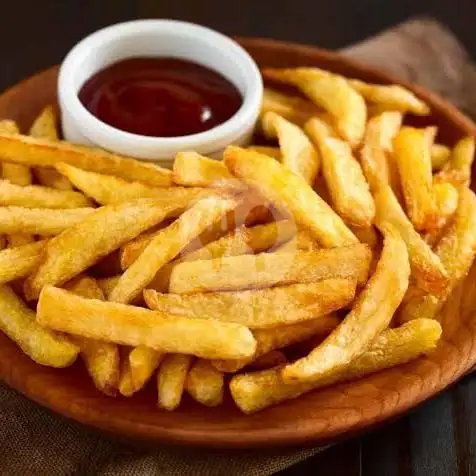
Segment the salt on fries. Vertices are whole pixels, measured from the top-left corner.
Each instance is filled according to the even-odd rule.
[[[476,255],[476,196],[468,189],[475,146],[473,138],[463,138],[453,145],[434,143],[437,127],[416,128],[406,125],[405,114],[428,115],[428,105],[401,86],[370,84],[315,68],[264,69],[265,79],[297,88],[292,96],[266,87],[258,126],[272,144],[228,147],[219,161],[188,150],[176,155],[172,171],[141,161],[60,141],[54,109],[45,107],[24,137],[14,122],[0,119],[0,327],[30,358],[43,365],[66,368],[80,356],[95,386],[106,395],[131,397],[151,382],[156,383],[159,408],[176,410],[186,392],[200,405],[215,407],[223,402],[227,384],[238,407],[247,414],[331,384],[352,380],[409,361],[434,349],[441,335],[441,311],[460,290]],[[24,303],[38,300],[36,313]]]

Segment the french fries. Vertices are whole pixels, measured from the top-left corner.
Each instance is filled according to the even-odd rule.
[[[234,376],[229,384],[233,400],[244,413],[252,413],[283,401],[296,398],[304,393],[333,384],[359,378],[384,369],[409,362],[424,354],[431,352],[436,346],[441,336],[442,331],[439,323],[429,319],[417,319],[398,328],[386,330],[380,334],[363,354],[355,360],[343,371],[332,375],[315,383],[286,383],[282,378],[281,369],[279,368]]]
[[[333,373],[339,372],[353,360],[361,355],[375,338],[379,334],[388,326],[406,291],[409,283],[410,269],[407,249],[404,242],[398,234],[392,229],[386,228],[384,232],[384,244],[381,256],[374,275],[369,280],[365,288],[355,302],[351,311],[340,325],[317,347],[307,356],[283,368],[283,380],[290,382],[302,382],[317,381]]]
[[[449,183],[436,183],[433,187],[433,191],[438,212],[438,224],[437,228],[442,228],[453,215],[457,209],[459,196],[457,188]]]
[[[202,359],[198,359],[191,368],[186,378],[185,387],[186,391],[198,402],[209,407],[214,407],[219,405],[223,402],[224,386],[224,375],[215,368],[209,361]]]
[[[283,351],[277,350],[273,350],[259,357],[249,365],[255,370],[263,370],[271,368],[288,362],[286,356]]]
[[[255,288],[264,288],[277,285],[301,283],[310,283],[325,279],[350,279],[359,283],[364,283],[367,279],[371,258],[371,253],[367,245],[359,244],[347,247],[332,249],[322,249],[308,252],[299,250],[294,253],[277,252],[273,253],[266,253],[180,263],[174,266],[170,278],[170,292],[180,294],[210,291],[226,291]]]
[[[135,237],[145,230],[161,222],[172,211],[179,207],[180,203],[173,203],[168,206],[157,202],[153,199],[141,199],[131,202],[103,207],[76,225],[67,229],[49,242],[45,251],[45,258],[35,273],[31,275],[25,283],[25,294],[28,299],[34,299],[38,297],[41,290],[46,284],[58,285],[63,283],[85,270],[100,259],[118,248],[125,242]],[[72,254],[69,250],[76,250]]]
[[[225,149],[224,158],[225,163],[232,173],[244,179],[268,199],[284,209],[289,209],[297,223],[310,231],[317,241],[326,247],[332,247],[348,245],[357,242],[356,238],[341,219],[327,203],[323,201],[303,179],[287,169],[271,158],[251,151],[232,146]]]
[[[433,171],[437,171],[441,170],[446,163],[447,163],[451,156],[451,152],[450,148],[444,145],[440,144],[433,144],[431,148],[431,153],[432,167]]]
[[[159,269],[179,254],[189,242],[218,220],[226,213],[236,208],[238,201],[232,198],[209,197],[201,200],[180,216],[173,224],[161,231],[152,240],[133,264],[126,270],[109,296],[109,301],[128,303],[138,295],[153,279]]]
[[[248,149],[268,156],[280,161],[281,161],[282,156],[279,147],[261,146],[249,146]]]
[[[192,362],[192,357],[188,355],[174,354],[170,354],[165,356],[160,366],[157,376],[158,404],[159,407],[170,411],[175,409],[179,406],[185,386],[187,375]]]
[[[364,99],[354,88],[350,86],[347,80],[337,75],[315,68],[277,69],[267,68],[261,71],[266,79],[292,84],[297,87],[316,104],[324,109],[332,116],[340,136],[347,140],[352,148],[358,146],[362,139],[364,133],[367,116],[367,111]]]
[[[35,313],[30,309],[23,302],[12,290],[8,285],[0,285],[0,329],[18,345],[24,353],[37,363],[43,365],[60,368],[69,366],[74,362],[79,352],[78,347],[64,337],[44,328],[35,321]]]
[[[301,128],[290,122],[281,116],[273,112],[267,112],[262,117],[262,127],[266,135],[269,137],[278,139],[281,153],[281,163],[290,170],[303,178],[306,182],[312,186],[319,171],[319,155],[311,142]]]
[[[42,167],[52,167],[62,162],[87,170],[114,175],[127,180],[143,182],[152,186],[164,187],[172,185],[172,175],[170,171],[154,164],[144,162],[110,153],[100,149],[92,149],[63,142],[44,139],[39,139],[21,135],[0,134],[0,156],[4,161],[22,165]]]
[[[38,266],[41,260],[43,251],[48,240],[43,240],[37,242],[20,246],[14,248],[4,249],[0,251],[0,284],[4,284],[27,276]]]
[[[16,234],[11,234],[7,235],[8,248],[13,248],[33,243],[35,242],[35,237],[32,235],[21,233],[14,233]]]
[[[451,153],[450,159],[446,162],[441,171],[436,175],[435,180],[438,182],[449,182],[458,185],[469,186],[471,179],[471,168],[474,160],[475,146],[474,138],[468,137],[459,141],[454,148]]]
[[[322,160],[322,170],[334,207],[341,217],[349,224],[359,227],[370,227],[375,214],[375,204],[359,163],[353,156],[352,151],[347,143],[337,138],[322,133],[322,129],[315,119],[310,119],[305,126],[306,131],[319,149]]]
[[[79,336],[135,347],[142,345],[163,352],[190,354],[205,358],[217,358],[228,359],[248,357],[255,352],[256,342],[248,328],[235,324],[201,319],[171,318],[162,314],[137,307],[91,299],[85,299],[61,289],[46,285],[41,292],[37,310],[37,322],[42,326]]]

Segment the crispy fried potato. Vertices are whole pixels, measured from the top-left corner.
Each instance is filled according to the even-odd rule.
[[[401,113],[393,111],[388,111],[371,118],[368,122],[362,147],[360,153],[360,158],[363,171],[372,191],[376,191],[381,184],[389,184],[395,191],[398,181],[398,173],[393,158],[389,155],[393,148],[393,140],[401,126],[403,118]]]
[[[18,134],[21,132],[20,131],[17,124],[13,120],[5,119],[4,120],[0,120],[0,134],[12,134],[10,135]]]
[[[51,236],[56,235],[69,228],[81,222],[88,216],[98,212],[92,208],[62,209],[63,210],[40,209],[32,209],[20,207],[0,207],[0,233],[4,233],[13,234],[17,233],[36,234],[44,236]]]
[[[410,269],[407,250],[404,242],[396,232],[385,229],[383,250],[374,275],[370,279],[365,288],[356,300],[352,309],[341,324],[318,346],[309,355],[283,368],[283,380],[290,382],[300,382],[317,381],[328,376],[341,371],[354,359],[361,355],[375,338],[379,334],[388,326],[406,291],[409,283]]]
[[[431,148],[431,152],[432,168],[433,172],[441,170],[446,163],[448,162],[451,156],[451,152],[450,148],[444,145],[440,144],[432,144]]]
[[[341,140],[322,133],[322,129],[316,119],[309,119],[304,128],[320,151],[323,173],[331,199],[337,212],[348,223],[360,227],[370,227],[375,214],[375,205],[370,190],[359,163],[353,156],[352,151],[348,144]]]
[[[244,413],[252,413],[283,401],[295,398],[309,391],[340,382],[356,379],[366,375],[414,360],[421,355],[431,352],[436,346],[441,336],[441,326],[435,321],[428,319],[418,319],[395,329],[388,329],[375,339],[366,352],[352,362],[344,371],[332,375],[315,383],[285,383],[282,378],[280,368],[238,375],[233,377],[230,383],[231,394],[235,402]]]
[[[471,181],[471,173],[475,150],[475,142],[473,137],[466,137],[458,142],[452,151],[451,156],[442,169],[435,177],[436,182],[449,182],[458,185],[462,185],[468,187]]]
[[[73,191],[63,191],[35,185],[21,186],[12,184],[7,180],[0,180],[0,206],[16,206],[30,208],[47,208],[56,209],[79,208],[91,206],[91,202],[81,193]]]
[[[397,85],[385,85],[371,84],[355,79],[348,80],[350,85],[364,97],[366,101],[373,103],[386,110],[391,111],[408,112],[417,115],[424,116],[429,114],[430,110],[429,106],[415,96],[412,92],[401,86]]]
[[[264,78],[291,84],[297,87],[316,104],[329,112],[333,119],[340,136],[347,140],[352,148],[358,146],[364,134],[367,117],[367,111],[364,99],[355,89],[351,87],[346,79],[322,70],[315,68],[277,69],[265,68],[262,72]]]
[[[427,294],[417,294],[408,300],[401,311],[400,319],[404,322],[421,317],[436,319],[448,297],[456,286],[468,273],[476,255],[476,196],[472,191],[462,188],[459,192],[459,200],[458,207],[451,225],[446,229],[436,247],[435,252],[448,272],[449,282],[441,295]]]
[[[215,319],[226,322],[233,322],[244,325],[250,328],[269,328],[317,318],[344,307],[353,300],[355,292],[355,282],[347,279],[330,279],[308,284],[298,284],[259,290],[213,293],[197,293],[188,295],[172,294],[163,294],[151,289],[144,290],[144,298],[149,308],[173,316],[178,316],[201,319]]]
[[[39,265],[42,256],[42,252],[46,246],[47,240],[43,240],[34,243],[7,249],[0,250],[0,285],[17,279],[26,277]]]
[[[380,237],[377,229],[373,225],[371,226],[362,228],[350,226],[351,230],[361,243],[368,245],[372,249],[376,248],[380,242]]]
[[[82,298],[61,289],[46,285],[41,292],[37,310],[37,322],[46,327],[75,335],[136,347],[142,345],[163,352],[192,354],[205,358],[217,358],[228,359],[249,357],[255,352],[256,342],[250,330],[243,326],[211,320],[179,318],[171,318],[160,313],[133,306]]]
[[[435,201],[438,212],[438,228],[440,228],[452,217],[456,210],[458,205],[458,197],[459,197],[457,188],[449,183],[436,183],[433,187],[433,192],[435,197]]]
[[[393,142],[394,148],[394,157],[400,174],[403,192],[409,218],[417,230],[430,230],[436,226],[437,218],[437,211],[434,194],[432,188],[432,169],[431,162],[430,145],[425,134],[425,130],[408,127],[403,127],[396,136]]]
[[[97,279],[97,283],[107,300],[112,290],[117,284],[120,278],[120,274],[115,276]]]
[[[35,313],[25,305],[21,299],[6,285],[0,285],[0,329],[21,348],[23,352],[38,364],[54,367],[67,367],[75,361],[80,349],[66,338],[51,331],[44,328],[35,321]]]
[[[318,242],[327,247],[343,246],[357,242],[356,238],[341,219],[326,202],[322,200],[304,180],[287,169],[271,158],[251,151],[232,146],[225,150],[224,157],[225,163],[234,174],[244,179],[264,196],[284,209],[288,209],[293,215],[296,222],[304,228],[309,230]]]
[[[165,356],[159,368],[157,375],[158,403],[158,407],[168,410],[174,410],[179,406],[185,386],[187,375],[192,362],[192,357],[188,355],[174,354],[170,354]]]
[[[312,186],[319,171],[320,162],[318,153],[311,142],[301,128],[290,122],[281,116],[273,112],[268,112],[262,116],[261,122],[263,130],[268,137],[278,139],[281,153],[281,163],[290,170],[303,178],[306,182]]]
[[[180,263],[174,266],[170,278],[170,292],[179,294],[212,291],[223,291],[256,288],[264,288],[277,285],[301,283],[310,283],[324,279],[350,279],[363,284],[367,279],[371,258],[371,252],[364,243],[347,247],[332,249],[322,249],[308,252],[299,250],[294,253],[275,252],[207,260]]]
[[[29,234],[19,233],[14,233],[16,234],[11,234],[7,235],[8,247],[9,248],[13,248],[30,244],[35,242],[35,239],[33,235]]]
[[[286,355],[282,351],[278,350],[273,350],[259,357],[248,365],[255,370],[263,370],[287,363]]]
[[[283,326],[266,329],[257,329],[253,331],[254,338],[256,339],[257,345],[255,353],[248,358],[229,360],[213,360],[212,364],[219,370],[226,373],[232,373],[237,371],[261,357],[274,350],[283,348],[296,343],[301,342],[314,336],[324,336],[336,328],[340,321],[335,315],[332,314],[309,321],[305,321]]]
[[[184,213],[172,224],[158,233],[147,246],[134,263],[126,270],[109,296],[110,301],[126,303],[135,298],[153,279],[161,267],[165,265],[179,254],[189,242],[228,212],[236,208],[238,201],[232,198],[210,197],[199,201]]]
[[[188,393],[198,402],[208,407],[214,407],[219,405],[223,402],[224,386],[224,375],[215,368],[208,360],[198,359],[191,368],[186,379],[185,388]]]
[[[408,250],[412,272],[412,276],[415,280],[418,287],[424,290],[431,292],[440,293],[445,287],[447,283],[447,274],[439,258],[422,238],[415,230],[402,209],[397,199],[389,186],[382,186],[375,195],[375,201],[377,206],[376,225],[380,227],[385,226],[389,224],[397,228],[402,238],[405,242]]]
[[[254,146],[249,146],[248,149],[268,156],[280,161],[281,161],[282,155],[279,147],[261,146],[256,145]]]
[[[152,186],[170,186],[172,182],[172,175],[170,171],[154,164],[121,156],[99,149],[88,148],[71,144],[61,141],[53,141],[45,139],[39,139],[21,135],[0,134],[0,155],[4,161],[23,165],[43,167],[53,167],[58,163],[63,162],[83,169],[117,176],[127,180],[143,182]]]
[[[41,288],[47,284],[60,285],[83,271],[119,247],[145,230],[161,222],[172,210],[176,210],[180,204],[176,203],[168,205],[158,203],[153,199],[140,199],[132,202],[103,207],[76,225],[66,230],[48,243],[43,261],[35,273],[31,275],[25,283],[25,294],[28,300],[38,298]]]

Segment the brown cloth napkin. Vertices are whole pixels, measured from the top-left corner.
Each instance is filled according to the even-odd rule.
[[[272,474],[316,454],[326,448],[262,450],[250,451],[223,452],[184,448],[159,447],[154,451],[133,447],[58,416],[38,406],[0,383],[0,474],[6,476],[26,475],[45,476],[79,475],[132,476],[164,475],[169,476],[202,476],[227,475],[264,476]],[[366,63],[370,63],[399,77],[418,83],[440,94],[470,114],[476,117],[476,96],[473,91],[476,80],[475,68],[470,64],[467,53],[450,32],[430,19],[415,19],[361,43],[343,50],[344,54]]]

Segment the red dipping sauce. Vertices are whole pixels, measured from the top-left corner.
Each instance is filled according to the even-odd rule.
[[[230,119],[238,110],[242,103],[242,96],[236,87],[227,79],[220,74],[203,66],[184,60],[169,58],[134,58],[121,61],[110,66],[91,77],[82,87],[78,96],[83,105],[95,116],[102,121],[118,129],[136,134],[157,137],[174,137],[185,136],[206,131]]]

